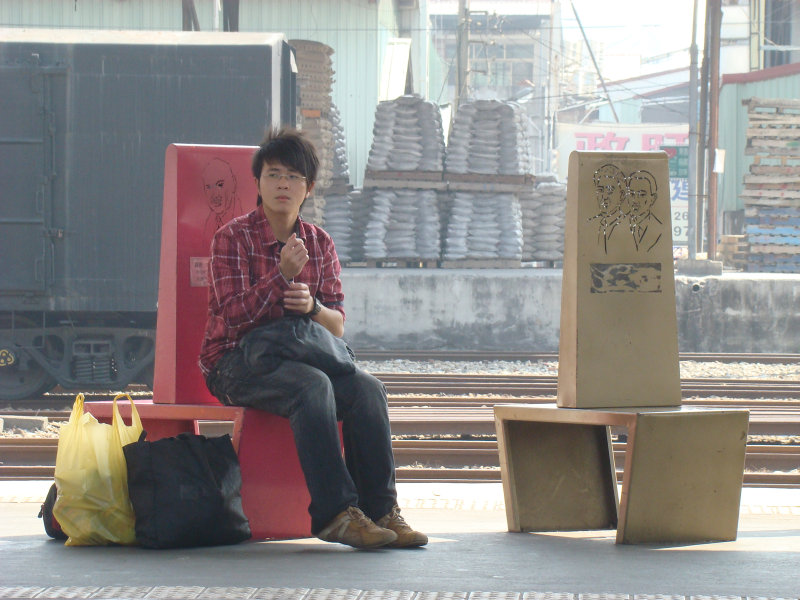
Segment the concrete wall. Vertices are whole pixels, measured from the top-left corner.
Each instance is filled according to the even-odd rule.
[[[724,275],[720,277],[697,278],[677,277],[676,282],[677,310],[679,334],[679,350],[685,352],[755,352],[800,353],[800,275],[790,275],[753,273],[749,274]]]
[[[558,350],[561,283],[561,271],[550,269],[374,269],[346,268],[342,275],[347,316],[345,337],[354,349],[518,350],[536,352],[554,352]],[[747,352],[800,353],[800,275],[739,274],[704,278],[676,276],[676,289],[680,352]]]

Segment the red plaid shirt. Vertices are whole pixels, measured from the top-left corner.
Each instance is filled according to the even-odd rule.
[[[260,205],[254,211],[234,219],[217,231],[212,241],[209,268],[209,308],[205,335],[201,349],[199,364],[204,374],[208,374],[222,355],[235,346],[244,334],[257,326],[284,316],[282,300],[289,283],[279,271],[280,252],[281,244],[276,238]],[[344,316],[342,287],[340,277],[341,267],[331,238],[323,229],[298,219],[296,230],[297,236],[303,239],[310,258],[294,281],[306,283],[312,296],[316,296],[325,306],[338,310]]]

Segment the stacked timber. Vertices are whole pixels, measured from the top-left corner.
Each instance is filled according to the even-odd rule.
[[[300,101],[298,124],[314,145],[320,161],[314,193],[303,204],[300,215],[307,221],[328,228],[333,224],[334,232],[329,231],[333,237],[339,251],[347,253],[346,242],[342,234],[347,224],[343,222],[342,212],[351,203],[348,195],[352,189],[349,183],[349,170],[347,164],[345,141],[338,110],[332,99],[332,91],[335,74],[332,61],[333,49],[325,44],[310,40],[289,40],[294,49],[298,71],[297,78]],[[328,202],[334,202],[334,207],[327,208]]]
[[[443,212],[444,238],[443,267],[469,266],[494,266],[503,267],[520,266],[523,252],[523,233],[520,194],[533,191],[529,120],[517,103],[492,100],[480,100],[460,105],[449,134],[445,164],[445,176],[450,196]]]
[[[295,56],[297,67],[297,82],[301,109],[317,110],[325,114],[330,113],[331,103],[331,92],[335,74],[331,57],[334,52],[330,46],[313,40],[293,39],[288,42],[295,50]]]
[[[438,106],[415,95],[405,95],[391,101],[380,102],[376,108],[373,137],[358,209],[366,213],[360,246],[357,250],[354,243],[353,255],[360,254],[367,263],[388,266],[420,266],[421,261],[435,266],[441,255],[440,192],[446,187],[442,177],[444,157],[444,141],[441,117]]]
[[[718,256],[722,261],[726,269],[742,271],[747,270],[747,265],[749,254],[749,248],[746,235],[721,235],[717,250]]]
[[[751,98],[742,101],[748,108],[748,122],[746,154],[755,156],[748,175],[744,176],[744,188],[741,194],[744,203],[745,221],[745,230],[749,247],[748,271],[800,273],[800,100]]]

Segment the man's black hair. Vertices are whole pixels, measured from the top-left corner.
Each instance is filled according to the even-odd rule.
[[[265,162],[280,164],[303,175],[306,179],[306,184],[309,188],[315,181],[319,165],[319,161],[315,148],[302,132],[290,127],[283,127],[279,129],[272,128],[268,130],[263,141],[253,155],[252,162],[252,172],[256,180],[260,179],[262,170]],[[261,204],[262,200],[259,194],[257,205]]]

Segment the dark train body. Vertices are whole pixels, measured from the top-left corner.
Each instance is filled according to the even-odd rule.
[[[256,145],[267,126],[296,122],[296,71],[291,49],[280,34],[255,34],[41,30],[3,30],[0,45],[0,281],[0,400],[12,400],[34,396],[59,384],[68,389],[118,388],[151,380],[154,356],[161,215],[165,150],[170,143]]]

